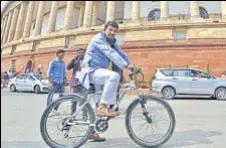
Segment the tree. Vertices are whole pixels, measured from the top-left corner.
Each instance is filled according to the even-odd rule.
[[[206,72],[210,73],[208,72],[210,72],[210,67],[208,62],[207,64],[206,68]]]

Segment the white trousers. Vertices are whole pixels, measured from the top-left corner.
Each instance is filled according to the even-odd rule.
[[[104,85],[103,91],[102,94],[100,101],[101,104],[111,105],[116,103],[117,91],[119,84],[120,79],[120,75],[117,73],[107,69],[103,69],[99,68],[101,69],[96,69],[95,71],[90,74],[90,83],[97,85]]]

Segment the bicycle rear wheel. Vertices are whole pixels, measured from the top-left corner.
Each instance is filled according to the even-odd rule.
[[[67,147],[76,148],[82,146],[88,139],[90,135],[93,131],[94,129],[93,124],[95,120],[95,115],[92,108],[89,103],[86,104],[83,109],[80,110],[77,115],[70,120],[68,124],[67,120],[71,117],[73,113],[71,109],[72,104],[76,105],[76,112],[81,105],[84,101],[80,98],[76,96],[65,96],[56,101],[46,108],[42,116],[40,126],[40,131],[43,139],[46,143],[48,145],[53,148],[69,148]],[[84,117],[84,111],[86,115],[86,119],[82,118]],[[57,111],[55,110],[57,105],[58,107]]]
[[[169,140],[169,139],[172,135],[174,131],[176,122],[175,120],[175,116],[173,111],[169,104],[165,101],[157,97],[151,96],[144,96],[144,105],[146,109],[145,110],[141,107],[140,100],[136,100],[133,102],[131,104],[128,108],[125,122],[127,131],[132,140],[139,145],[145,147],[157,147],[162,145]]]

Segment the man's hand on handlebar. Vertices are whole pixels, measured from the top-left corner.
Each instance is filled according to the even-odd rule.
[[[126,68],[130,70],[132,73],[134,70],[134,66],[132,65],[127,65]]]
[[[138,74],[142,75],[142,81],[144,81],[144,75],[142,69],[138,67],[134,67],[133,65],[127,65],[126,68],[130,70],[129,76],[132,81],[132,76],[135,75],[140,75]]]

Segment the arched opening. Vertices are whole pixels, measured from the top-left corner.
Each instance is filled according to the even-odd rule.
[[[209,17],[208,12],[205,8],[201,7],[199,7],[200,13],[200,17],[204,19],[208,19]]]
[[[29,60],[26,65],[25,69],[25,73],[33,72],[33,64],[34,58],[32,55],[29,59]]]
[[[155,9],[151,11],[148,16],[148,21],[155,21],[160,19],[160,13],[161,13],[160,9]]]

